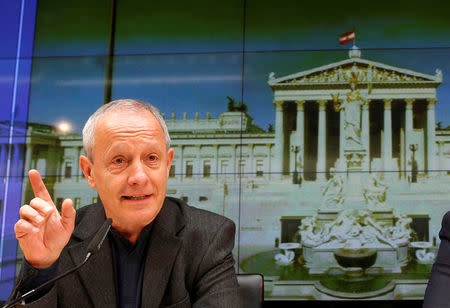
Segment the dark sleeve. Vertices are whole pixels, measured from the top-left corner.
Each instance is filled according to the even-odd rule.
[[[450,307],[450,232],[450,212],[447,212],[444,217],[442,223],[442,227],[439,235],[441,242],[436,260],[432,268],[429,282],[425,294],[423,308],[431,308]]]
[[[24,259],[23,259],[21,271],[19,275],[16,287],[14,289],[10,299],[11,300],[18,298],[29,291],[34,289],[57,276],[58,271],[58,267],[59,261],[55,262],[54,264],[47,268],[40,269],[32,266]],[[27,304],[28,303],[35,301],[45,295],[50,291],[54,284],[50,284],[37,292],[25,300]]]
[[[205,253],[196,276],[196,281],[192,299],[193,307],[221,307],[226,308],[237,307],[241,307],[239,300],[238,286],[234,266],[234,259],[232,254],[232,250],[234,246],[235,230],[235,226],[233,222],[227,219],[218,229]]]

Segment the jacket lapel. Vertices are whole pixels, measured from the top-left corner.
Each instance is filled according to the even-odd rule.
[[[171,273],[172,267],[181,245],[181,239],[177,236],[184,226],[184,220],[179,207],[174,204],[173,202],[166,198],[162,208],[155,221],[152,229],[145,266],[142,293],[142,308],[154,308],[159,307],[165,291]]]
[[[78,274],[85,288],[95,307],[116,307],[116,296],[114,282],[114,274],[112,256],[109,240],[105,239],[100,250],[96,254],[92,255],[85,265],[78,270]],[[95,204],[89,212],[74,232],[73,236],[82,241],[72,246],[68,250],[74,264],[79,264],[84,261],[87,251],[87,247],[90,241],[105,220],[105,216],[102,204]]]

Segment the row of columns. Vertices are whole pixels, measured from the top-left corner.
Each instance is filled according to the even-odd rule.
[[[324,178],[326,171],[326,106],[327,100],[318,100],[319,113],[317,163],[317,178]],[[392,169],[392,99],[384,99],[384,119],[383,124],[384,134],[382,147],[383,169],[386,170]],[[436,170],[435,157],[435,107],[436,99],[428,99],[427,112],[427,170]],[[281,172],[283,169],[283,144],[284,140],[283,107],[284,101],[274,101],[276,111],[275,128],[275,170]],[[367,155],[364,167],[368,171],[370,160],[370,139],[369,100],[362,104],[361,123],[361,141]],[[300,146],[300,159],[304,162],[304,131],[305,125],[304,106],[305,100],[297,100],[297,125],[296,132],[298,145]],[[406,160],[410,158],[409,145],[412,141],[413,125],[413,103],[416,99],[405,99],[406,104],[405,115],[405,127],[407,155]],[[344,125],[344,110],[340,110],[340,123],[339,158],[344,160],[344,146],[345,142]]]
[[[427,107],[427,142],[428,164],[428,171],[436,170],[436,164],[435,145],[436,141],[435,134],[435,109],[436,99],[429,99]]]
[[[47,163],[47,161],[51,162],[54,158],[59,161],[54,164],[54,174],[52,171],[51,173],[56,175],[56,182],[60,182],[64,179],[65,175],[65,165],[66,161],[61,158],[66,154],[62,153],[61,157],[57,157],[56,153],[57,149],[55,148],[50,148],[46,150],[47,157],[45,158]],[[71,179],[75,179],[76,182],[80,182],[83,178],[83,174],[79,165],[78,159],[82,153],[83,147],[81,146],[74,146],[75,152],[74,156],[76,158],[72,160],[71,159],[73,171],[72,169]],[[39,157],[33,157],[34,151],[34,144],[27,144],[26,148],[25,161],[25,170],[37,169],[37,165]],[[38,170],[42,172],[41,176],[45,177],[47,170],[47,165],[46,170]],[[68,148],[62,148],[63,151]]]
[[[5,144],[0,144],[0,173],[2,177],[11,176],[21,176],[21,174],[12,174],[17,171],[12,168],[16,168],[22,165],[21,159],[21,147],[24,145],[16,143],[11,144],[3,143]],[[7,173],[8,160],[10,163],[10,174]]]
[[[231,166],[231,173],[234,177],[239,171],[238,167],[240,162],[237,158],[239,157],[238,151],[239,145],[235,144],[231,144],[227,145],[222,145],[224,146],[232,148],[230,162]],[[175,168],[181,172],[181,181],[185,176],[186,172],[184,167],[187,160],[185,156],[185,149],[186,145],[180,145],[176,147],[179,154],[179,158],[175,167]],[[221,172],[219,164],[219,147],[221,146],[216,144],[211,146],[215,147],[214,148],[214,158],[211,165],[211,173],[215,174],[216,178],[218,178],[218,176]],[[203,174],[202,169],[202,160],[200,159],[201,155],[201,145],[195,145],[196,149],[195,160],[198,163],[194,163],[193,167],[194,169],[193,173],[200,176]],[[249,170],[250,174],[256,173],[256,161],[255,157],[254,148],[255,144],[248,144],[249,152]],[[267,144],[265,145],[268,149],[268,155],[266,159],[267,165],[266,169],[270,175],[271,170],[271,166],[272,144]]]

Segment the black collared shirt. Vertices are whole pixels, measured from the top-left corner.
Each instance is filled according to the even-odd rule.
[[[113,260],[115,283],[116,288],[117,308],[137,308],[141,306],[141,298],[145,263],[152,226],[152,222],[141,231],[141,232],[135,244],[133,245],[118,232],[112,228],[109,238],[111,244]]]

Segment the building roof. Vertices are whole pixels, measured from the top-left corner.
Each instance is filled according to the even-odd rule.
[[[361,85],[366,85],[370,84],[374,87],[390,87],[410,85],[412,87],[438,87],[442,82],[442,71],[438,68],[435,75],[426,74],[405,68],[401,68],[375,61],[360,58],[360,54],[354,52],[359,50],[352,49],[350,52],[350,58],[311,69],[280,77],[275,77],[275,73],[270,73],[268,83],[273,90],[283,88],[308,88],[322,86],[341,88],[342,87],[348,87],[349,79],[353,76],[358,79],[357,83]]]

